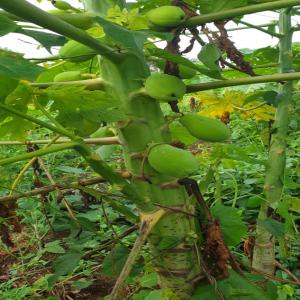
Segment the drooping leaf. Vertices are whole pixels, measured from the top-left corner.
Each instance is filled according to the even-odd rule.
[[[284,236],[285,231],[284,226],[284,224],[276,220],[268,218],[269,219],[262,220],[258,220],[258,224],[266,229],[268,232],[277,237],[281,237]]]
[[[61,276],[62,275],[70,274],[77,266],[82,256],[83,255],[79,253],[69,252],[57,258],[53,263],[53,267],[55,271],[55,275]]]
[[[83,136],[87,136],[96,131],[100,126],[101,122],[114,122],[119,121],[125,118],[121,103],[102,91],[89,91],[84,89],[84,87],[76,86],[68,87],[62,86],[64,87],[52,87],[45,90],[43,96],[47,96],[49,100],[54,100],[50,110],[58,112],[57,119],[61,124],[69,128],[72,128],[79,132]]]
[[[18,26],[17,25],[17,24],[7,17],[3,15],[0,15],[0,36],[3,36],[11,32],[14,32]]]
[[[162,300],[164,299],[164,295],[163,290],[153,290],[155,291],[151,291],[147,296],[145,299],[146,300]]]
[[[24,141],[27,138],[28,132],[34,128],[34,124],[24,119],[20,118],[16,116],[12,116],[14,117],[10,118],[6,121],[0,124],[0,134],[1,138],[6,138],[10,140]]]
[[[142,58],[144,53],[142,51],[144,43],[149,35],[147,32],[131,31],[107,20],[98,16],[95,19],[104,29],[106,35],[110,38],[116,43],[122,46],[126,49],[129,50],[136,55]]]
[[[78,280],[72,283],[72,287],[73,287],[80,290],[80,289],[84,289],[90,286],[92,283],[93,282],[89,281],[81,279],[82,280]]]
[[[6,97],[8,95],[17,87],[18,83],[18,81],[12,78],[1,75],[0,76],[0,102],[4,102],[3,101]]]
[[[123,267],[124,266],[130,252],[128,248],[122,245],[118,244],[105,258],[103,261],[102,268],[102,273],[107,276],[116,277],[119,275]]]
[[[4,76],[9,77],[16,80],[24,79],[33,81],[44,69],[41,67],[37,65],[31,63],[27,60],[18,55],[13,55],[13,54],[9,56],[1,55],[0,56],[0,75]]]
[[[153,56],[167,60],[186,66],[190,68],[198,71],[204,75],[216,79],[223,79],[223,78],[220,73],[219,70],[210,70],[203,68],[199,67],[189,60],[179,55],[173,54],[169,52],[162,49],[154,48],[156,49],[150,48],[152,49],[148,49],[149,54]]]
[[[59,245],[60,243],[60,241],[58,240],[56,240],[45,244],[45,251],[52,253],[62,254],[65,253],[65,249]]]
[[[143,287],[153,287],[157,285],[158,285],[158,275],[155,273],[149,273],[151,274],[146,274],[142,276],[139,280],[139,284]]]
[[[216,205],[212,210],[214,217],[219,220],[222,231],[224,238],[226,244],[230,246],[234,246],[238,244],[242,240],[240,239],[247,235],[247,228],[241,217],[238,209],[237,208],[220,205]]]
[[[218,281],[217,284],[218,287],[221,291],[225,299],[236,300],[270,300],[266,293],[263,292],[259,287],[255,285],[249,280],[245,277],[243,277],[231,270],[228,278]],[[206,284],[204,285],[200,285],[196,290],[192,298],[192,300],[208,299],[213,300],[217,300],[220,298],[216,294],[216,290],[214,286]]]
[[[31,37],[37,41],[46,49],[51,53],[51,47],[58,46],[63,46],[67,41],[67,39],[63,36],[55,34],[43,32],[42,31],[30,30],[20,28],[15,31],[17,32],[28,36]]]
[[[206,66],[210,69],[213,70],[219,70],[219,67],[217,63],[215,62],[221,58],[222,54],[221,50],[214,44],[210,43],[204,45],[198,55],[198,59]]]

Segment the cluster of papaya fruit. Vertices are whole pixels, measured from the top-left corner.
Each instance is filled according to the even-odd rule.
[[[187,177],[194,174],[198,169],[198,163],[196,158],[189,151],[172,146],[168,144],[156,144],[149,150],[148,161],[152,168],[163,175],[180,178]],[[219,120],[210,118],[193,113],[189,113],[182,116],[179,120],[182,125],[188,130],[190,134],[198,139],[211,142],[222,142],[228,140],[230,136],[230,132],[227,126]]]

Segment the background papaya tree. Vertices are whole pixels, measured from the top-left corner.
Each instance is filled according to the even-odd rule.
[[[13,183],[13,193],[28,168],[33,165],[35,191],[2,197],[2,218],[13,218],[17,228],[17,221],[11,213],[18,198],[40,194],[44,211],[50,202],[44,194],[54,191],[75,227],[74,238],[84,239],[89,224],[74,212],[75,208],[61,190],[68,189],[79,190],[85,198],[100,201],[125,217],[126,222],[138,225],[139,230],[130,252],[124,245],[121,239],[137,229],[135,225],[124,232],[116,233],[103,206],[103,214],[115,237],[114,242],[99,240],[100,250],[103,243],[119,243],[105,259],[102,266],[116,276],[114,264],[118,264],[118,278],[108,299],[124,299],[124,287],[147,238],[150,252],[149,260],[160,281],[151,278],[153,287],[158,283],[162,289],[151,292],[141,291],[140,299],[162,298],[171,299],[241,298],[256,299],[277,299],[272,285],[261,289],[252,282],[263,278],[254,276],[245,270],[252,271],[276,281],[274,274],[276,237],[284,250],[285,243],[282,219],[289,220],[285,224],[289,231],[297,230],[294,219],[287,217],[290,207],[282,196],[288,121],[288,117],[292,110],[292,80],[300,79],[300,73],[292,71],[292,35],[291,18],[293,5],[299,5],[300,1],[187,1],[138,1],[132,4],[121,1],[83,1],[84,11],[61,1],[52,1],[58,10],[51,13],[45,12],[24,1],[0,1],[2,26],[1,35],[16,32],[31,36],[48,49],[54,46],[60,46],[59,54],[43,59],[25,60],[22,55],[1,50],[1,133],[14,139],[22,140],[32,138],[32,143],[27,144],[27,153],[3,158],[0,162],[2,166],[30,160]],[[263,195],[253,200],[263,199],[259,216],[252,265],[248,267],[234,255],[230,247],[236,246],[246,235],[246,228],[237,209],[238,193],[244,186],[231,177],[235,191],[231,206],[223,205],[222,176],[227,175],[224,160],[229,159],[244,161],[264,166],[264,157],[252,158],[232,144],[218,144],[228,139],[228,128],[223,124],[234,123],[234,111],[248,116],[253,112],[254,117],[271,121],[274,109],[276,112],[274,122],[267,133],[267,146],[269,150],[264,191],[255,190],[250,193]],[[252,65],[251,59],[238,50],[230,40],[225,25],[231,19],[280,39],[280,47],[265,68],[270,74],[259,75],[259,66]],[[79,162],[100,176],[65,185],[55,180],[41,157],[54,154],[64,150],[74,150],[85,162]],[[231,86],[277,82],[280,87],[250,93],[236,103],[232,100],[217,113],[217,101],[205,102],[203,91]],[[54,272],[46,281],[53,284],[74,270],[86,253],[74,243],[66,253],[53,263]],[[253,26],[241,19],[244,14],[281,9],[278,27]],[[184,57],[197,41],[202,46],[197,65]],[[122,155],[117,164],[105,161],[106,151],[119,151]],[[4,221],[0,230],[8,247],[13,246]],[[179,49],[181,35],[191,36],[190,45],[184,50]],[[164,49],[157,48],[155,37],[168,43]],[[105,190],[86,187],[106,181]],[[213,32],[204,25],[213,21],[219,32]],[[282,282],[297,284],[298,280],[291,272],[285,270],[293,278]],[[189,107],[180,98],[191,92]],[[223,122],[200,115],[205,113],[218,116]],[[203,160],[197,159],[191,153],[202,151]],[[208,151],[212,156],[211,165],[204,162]],[[200,148],[197,139],[212,142]],[[199,77],[216,79],[199,84]],[[95,149],[94,144],[118,147]],[[52,136],[45,141],[39,140],[42,133]],[[42,173],[51,185],[43,186]],[[246,248],[252,257],[250,237]],[[233,237],[228,228],[238,226]],[[45,147],[38,149],[35,144],[46,143]],[[275,74],[274,67],[278,66],[278,56],[280,72]],[[39,28],[50,29],[53,33],[45,33]],[[204,200],[202,193],[208,195],[208,201]],[[286,297],[293,293],[287,288]],[[65,253],[57,244],[56,250]],[[199,114],[189,112],[199,110]]]

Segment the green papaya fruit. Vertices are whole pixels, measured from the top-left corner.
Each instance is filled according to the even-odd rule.
[[[69,40],[63,47],[61,47],[59,51],[59,55],[63,58],[65,58],[72,62],[83,62],[88,60],[95,56],[96,56],[97,53],[92,49],[85,45],[73,40]]]
[[[189,152],[185,150],[177,148],[168,144],[160,144],[154,146],[150,151],[148,158],[149,163],[151,167],[161,174],[178,178],[181,178],[189,176],[196,172],[198,169],[198,162],[196,158]]]
[[[91,133],[91,138],[99,138],[110,137],[115,136],[115,135],[111,128],[105,127],[100,127],[97,131],[92,134]]]
[[[53,80],[55,82],[59,82],[74,81],[81,80],[82,78],[81,71],[65,71],[67,72],[63,72],[56,75]]]
[[[230,131],[226,125],[219,120],[207,117],[192,113],[190,113],[181,117],[180,120],[181,124],[189,131],[191,135],[201,140],[212,142],[222,142],[228,140],[230,136]]]
[[[158,26],[165,27],[174,27],[180,25],[185,19],[185,13],[180,7],[174,6],[163,6],[156,8],[149,11],[146,15],[146,16],[151,23]]]
[[[60,10],[52,10],[54,11],[49,11],[47,12],[58,17],[62,20],[74,26],[84,30],[88,29],[92,27],[94,23],[93,19],[93,15],[90,13],[85,12],[79,13],[68,13],[64,11]]]
[[[153,73],[146,79],[145,86],[146,92],[153,98],[163,101],[169,101],[176,100],[182,98],[186,91],[186,87],[182,81],[178,77],[166,74],[158,73]]]
[[[68,3],[64,1],[60,0],[52,0],[51,2],[53,6],[55,6],[57,9],[62,10],[66,10],[73,9],[73,7]]]

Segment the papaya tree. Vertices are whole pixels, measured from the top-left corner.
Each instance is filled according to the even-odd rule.
[[[194,139],[214,143],[228,142],[231,133],[223,117],[219,120],[181,109],[180,102],[187,94],[224,87],[258,83],[279,82],[275,120],[273,125],[269,159],[266,170],[265,192],[266,202],[261,206],[253,262],[253,268],[273,274],[274,270],[274,237],[263,226],[269,216],[269,208],[276,209],[282,190],[282,178],[284,174],[287,124],[292,87],[292,80],[300,79],[300,73],[292,71],[291,44],[292,40],[291,13],[292,7],[300,4],[298,0],[268,1],[179,1],[139,1],[132,3],[120,0],[83,0],[83,9],[74,8],[64,1],[52,1],[57,10],[49,12],[44,11],[26,1],[18,0],[0,0],[0,21],[4,24],[0,31],[2,35],[13,31],[33,37],[47,49],[58,45],[58,54],[41,59],[24,59],[21,55],[3,50],[0,56],[1,95],[0,116],[7,134],[13,136],[17,126],[20,139],[26,139],[28,132],[43,128],[55,134],[46,147],[20,155],[1,159],[2,166],[66,150],[74,150],[95,173],[99,174],[113,190],[123,195],[137,210],[137,215],[118,203],[111,206],[139,226],[139,234],[108,299],[122,299],[122,289],[136,259],[147,239],[155,271],[158,275],[161,288],[169,291],[173,299],[191,299],[196,288],[195,299],[207,299],[207,281],[219,299],[244,295],[236,283],[241,281],[252,299],[269,299],[267,294],[249,282],[240,266],[224,241],[219,220],[212,212],[202,196],[201,187],[194,178],[200,167],[197,158],[179,138],[174,138],[174,124]],[[232,19],[243,24],[242,16],[268,10],[280,10],[279,32],[257,27],[280,40],[280,73],[258,76],[251,65],[229,39],[225,27],[226,23]],[[98,140],[98,144],[121,144],[124,166],[116,169],[106,162],[90,143],[89,138],[108,124],[112,127],[115,136]],[[196,41],[203,47],[198,57],[201,63],[196,64],[182,55],[190,51]],[[245,73],[247,77],[225,80],[220,65]],[[221,34],[216,36],[208,29],[203,31],[208,37],[208,43],[202,39],[199,28],[213,22]],[[184,51],[180,50],[180,38],[183,34],[191,37],[191,43]],[[215,79],[208,82],[188,84],[190,79],[200,75]],[[165,49],[157,48],[155,37],[167,42]],[[223,288],[219,288],[217,280],[226,278]],[[226,284],[236,286],[236,290],[226,291]],[[95,194],[94,189],[84,189],[86,193]],[[40,29],[47,29],[54,33],[41,33]],[[28,30],[28,23],[33,24],[34,30]],[[65,203],[75,223],[76,218]]]

